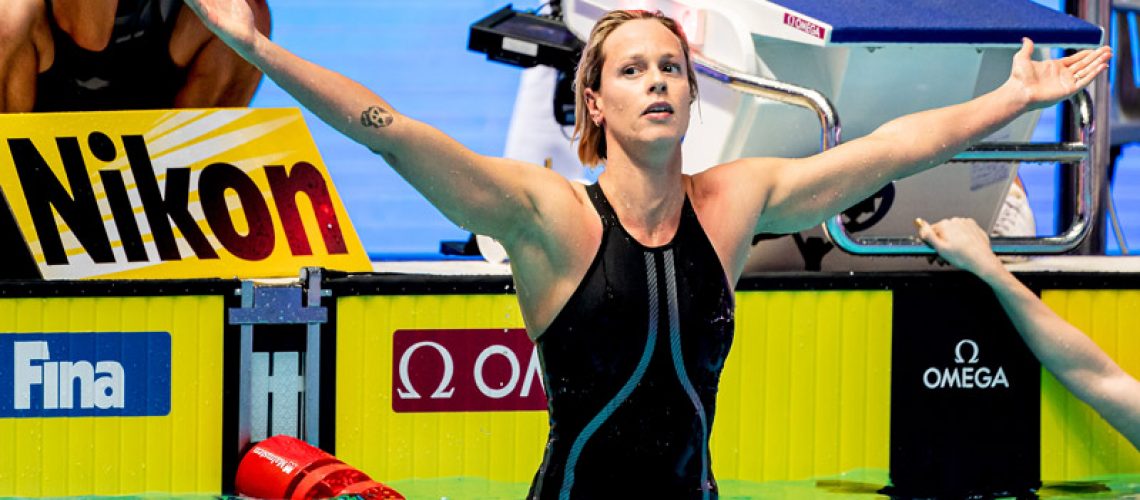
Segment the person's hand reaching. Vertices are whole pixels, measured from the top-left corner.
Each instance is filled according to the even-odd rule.
[[[938,222],[932,225],[921,219],[916,219],[915,224],[918,229],[918,234],[921,239],[936,250],[942,258],[954,266],[972,273],[984,279],[994,275],[995,271],[1003,269],[1002,264],[996,255],[992,252],[988,236],[973,219],[963,218],[950,218]]]

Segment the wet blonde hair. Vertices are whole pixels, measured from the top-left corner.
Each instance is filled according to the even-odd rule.
[[[687,38],[679,24],[659,11],[631,10],[616,10],[608,13],[595,24],[579,62],[575,79],[575,119],[574,138],[579,139],[578,156],[585,166],[595,166],[607,158],[607,147],[603,125],[595,124],[589,115],[585,94],[586,89],[600,91],[602,70],[605,59],[603,48],[604,43],[617,28],[630,21],[645,19],[657,20],[678,38],[684,55],[691,98],[695,99],[697,94],[697,83],[690,57],[690,48]]]

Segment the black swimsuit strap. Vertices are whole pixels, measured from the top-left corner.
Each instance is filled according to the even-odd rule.
[[[590,199],[602,220],[604,228],[617,227],[619,223],[616,213],[610,204],[601,187],[598,181],[593,184],[587,185],[586,189]]]

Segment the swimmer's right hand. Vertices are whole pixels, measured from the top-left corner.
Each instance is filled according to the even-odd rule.
[[[233,49],[241,53],[247,53],[252,50],[257,38],[260,34],[257,29],[253,12],[246,0],[185,0],[186,5],[192,9],[207,28]]]
[[[920,218],[914,221],[920,238],[936,250],[943,259],[955,266],[979,276],[984,280],[1004,270],[1000,261],[991,249],[989,238],[973,219],[963,218],[944,219],[932,225]]]

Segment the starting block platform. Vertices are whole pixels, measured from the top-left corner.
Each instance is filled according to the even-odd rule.
[[[994,90],[1009,78],[1012,59],[1025,36],[1034,39],[1038,58],[1049,57],[1048,47],[1081,48],[1099,46],[1104,37],[1102,28],[1025,0],[951,2],[942,0],[892,1],[725,0],[716,2],[693,0],[570,0],[564,4],[568,29],[584,39],[597,18],[613,8],[657,9],[681,22],[694,49],[694,60],[745,78],[774,82],[816,92],[834,108],[834,130],[822,130],[824,146],[865,136],[890,120],[911,113],[960,103]],[[821,151],[821,116],[797,106],[741,91],[737,87],[699,71],[700,101],[684,144],[685,172],[692,173],[742,157],[804,157]],[[1020,163],[1014,160],[976,161],[941,167],[896,182],[845,213],[847,230],[856,238],[908,237],[914,234],[912,222],[918,216],[931,221],[953,216],[973,218],[985,228],[993,226]],[[926,258],[852,256],[837,250],[821,229],[809,229],[793,237],[768,239],[755,246],[748,270],[820,271],[928,269]],[[989,143],[1029,143],[1040,112],[1028,112],[984,140]]]

